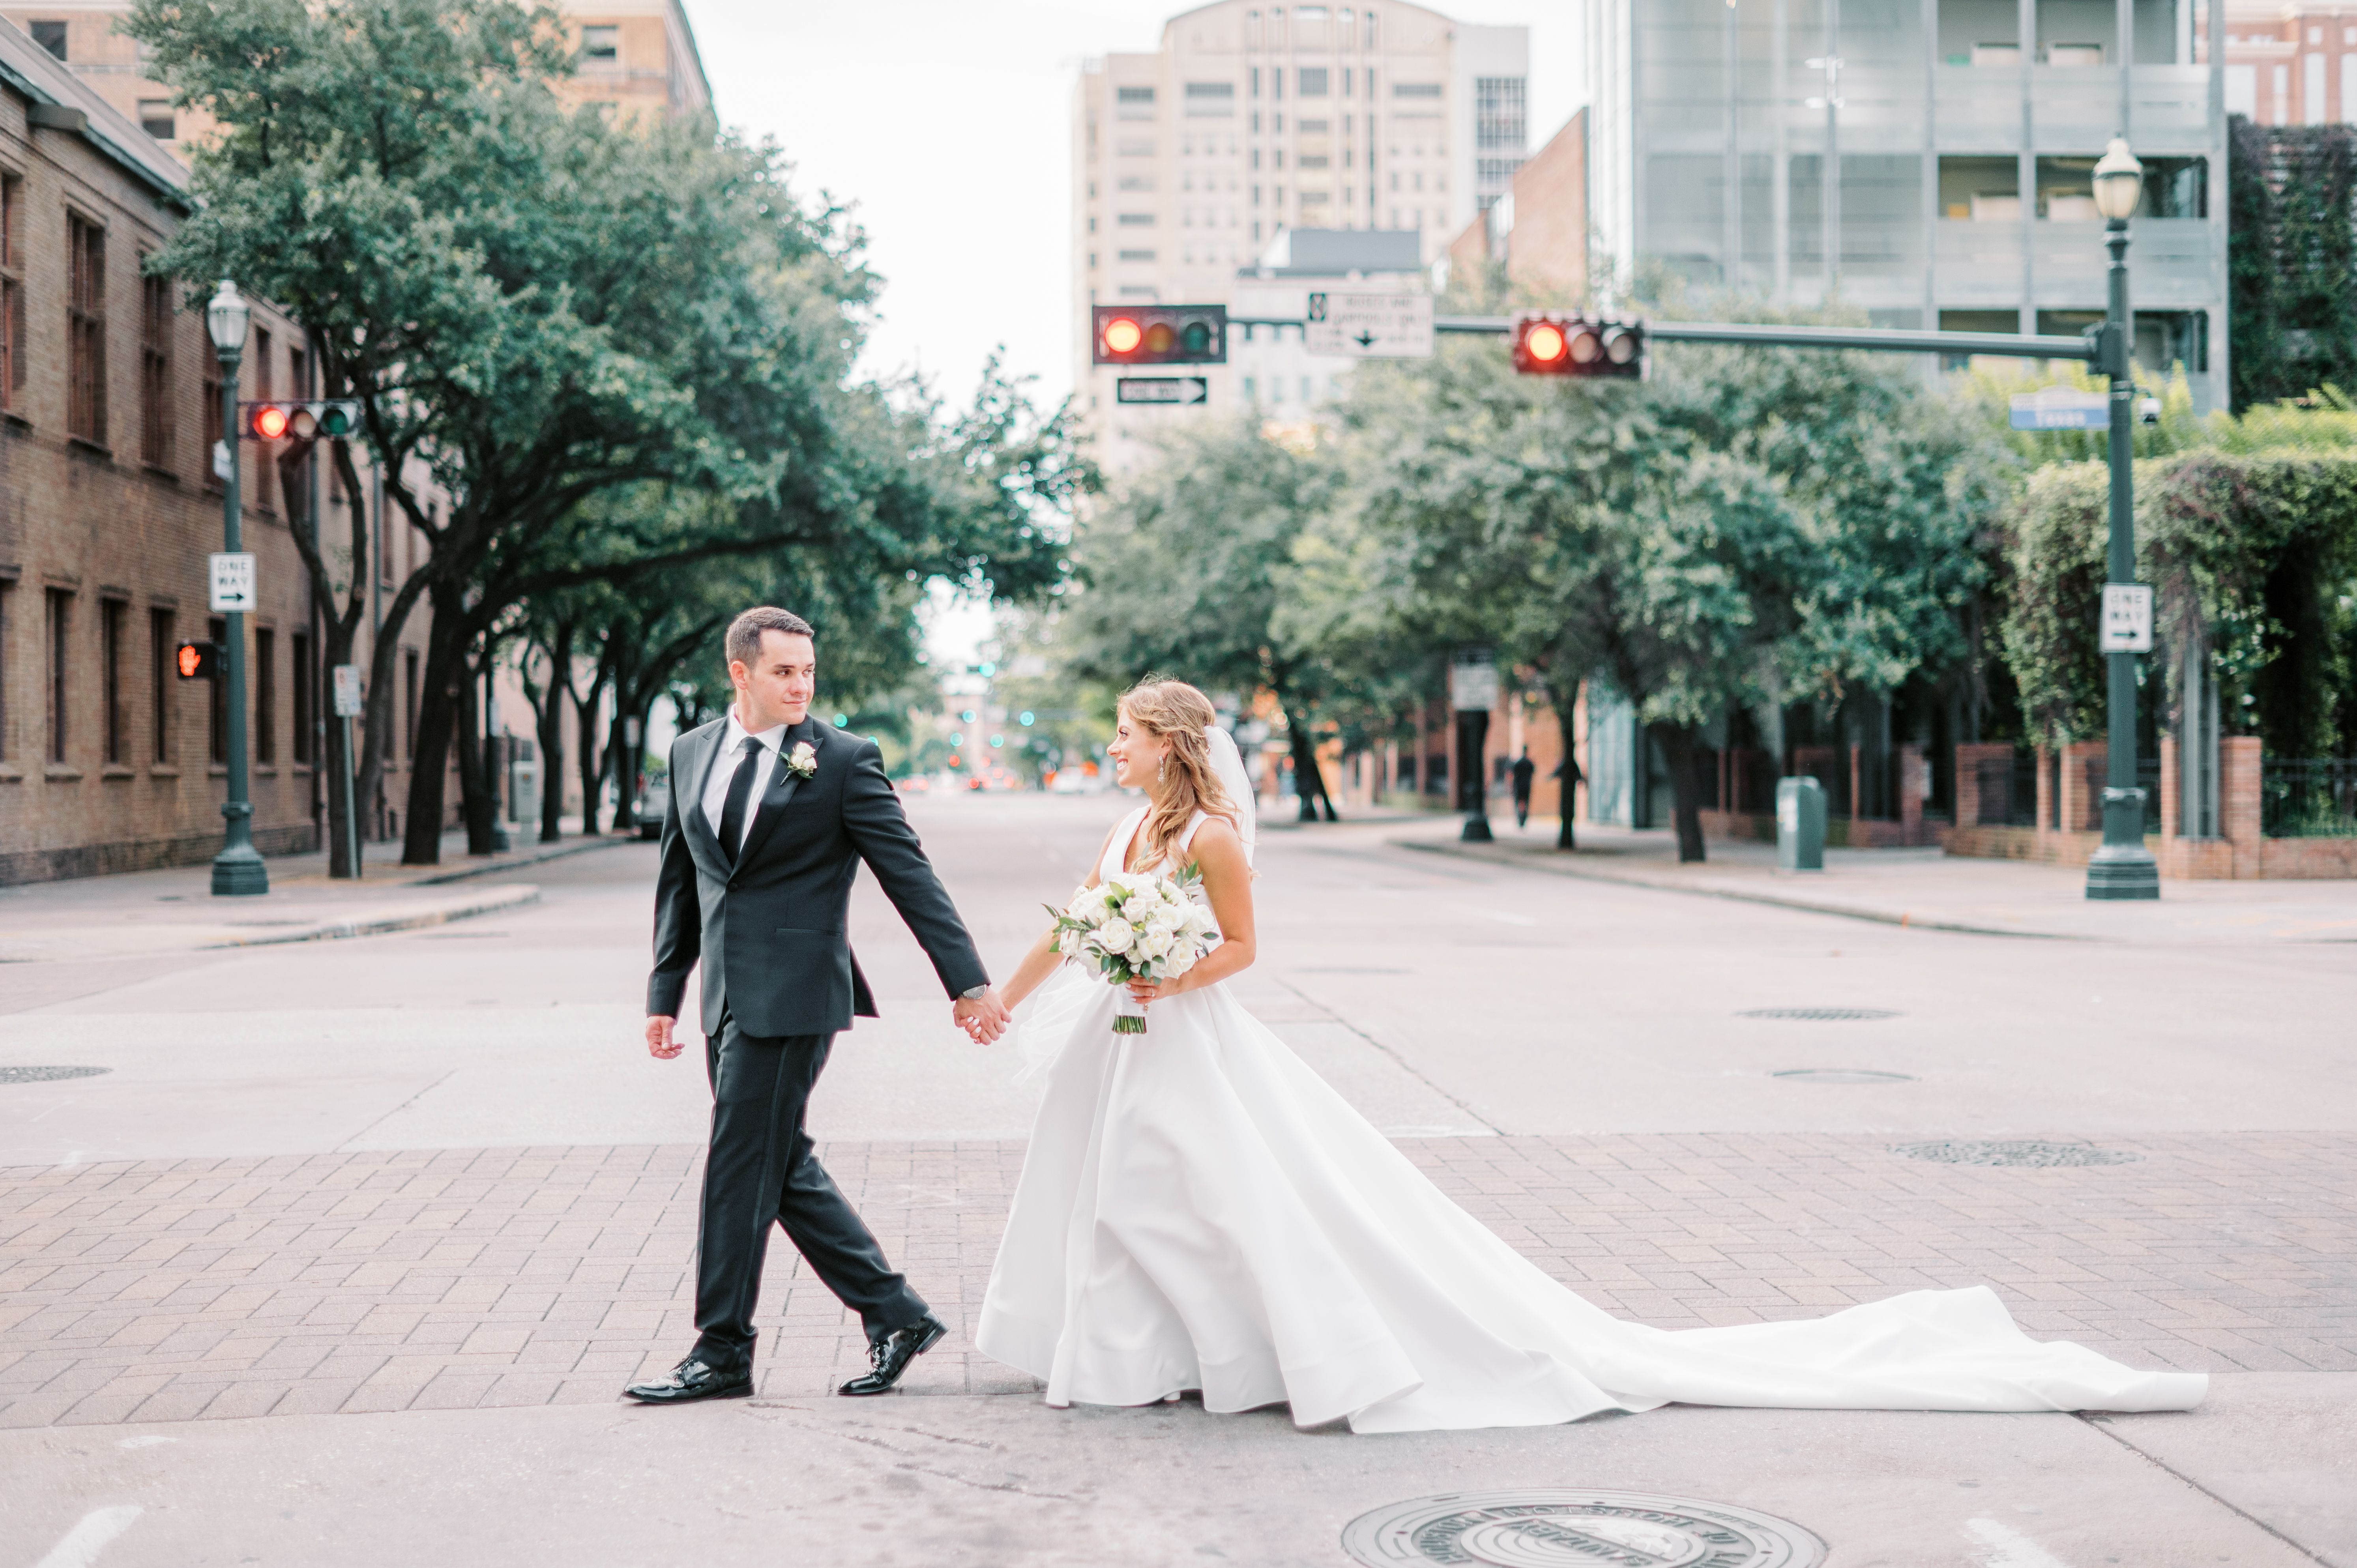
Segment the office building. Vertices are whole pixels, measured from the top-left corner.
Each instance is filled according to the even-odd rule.
[[[1603,247],[1624,280],[1653,265],[1694,286],[1803,306],[1840,301],[1886,326],[2073,334],[2103,315],[2108,260],[2088,180],[2110,137],[2126,134],[2148,173],[2130,256],[2139,361],[2157,370],[2181,364],[2199,403],[2222,406],[2227,383],[2224,63],[2205,60],[2195,0],[1592,0],[1587,40],[1594,212]]]

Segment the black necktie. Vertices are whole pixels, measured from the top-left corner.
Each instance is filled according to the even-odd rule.
[[[723,809],[718,835],[724,852],[732,866],[737,858],[749,800],[767,750],[759,739],[748,737],[745,745],[742,760],[731,780]]]

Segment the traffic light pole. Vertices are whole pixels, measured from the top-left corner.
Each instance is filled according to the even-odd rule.
[[[232,609],[225,611],[227,797],[221,810],[226,821],[225,845],[212,862],[210,892],[216,896],[261,896],[270,891],[266,865],[253,843],[248,757],[248,717],[246,705],[244,613]],[[216,347],[221,370],[221,428],[229,458],[224,482],[224,551],[232,554],[242,552],[241,432],[238,416],[238,388],[242,342]]]

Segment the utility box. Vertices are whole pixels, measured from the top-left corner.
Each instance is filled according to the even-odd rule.
[[[1827,822],[1825,790],[1814,778],[1803,776],[1780,779],[1777,788],[1777,822],[1778,868],[1780,872],[1823,872],[1824,855]]]

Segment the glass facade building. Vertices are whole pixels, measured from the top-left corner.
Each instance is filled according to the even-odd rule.
[[[2222,406],[2227,383],[2224,74],[2201,43],[2220,0],[1590,0],[1587,14],[1593,210],[1600,250],[1623,279],[1657,265],[1695,287],[1797,306],[1843,301],[1881,326],[2070,334],[2102,317],[2107,257],[2088,183],[2108,138],[2124,134],[2149,172],[2129,256],[2139,361],[2158,371],[2181,364],[2201,406]]]

